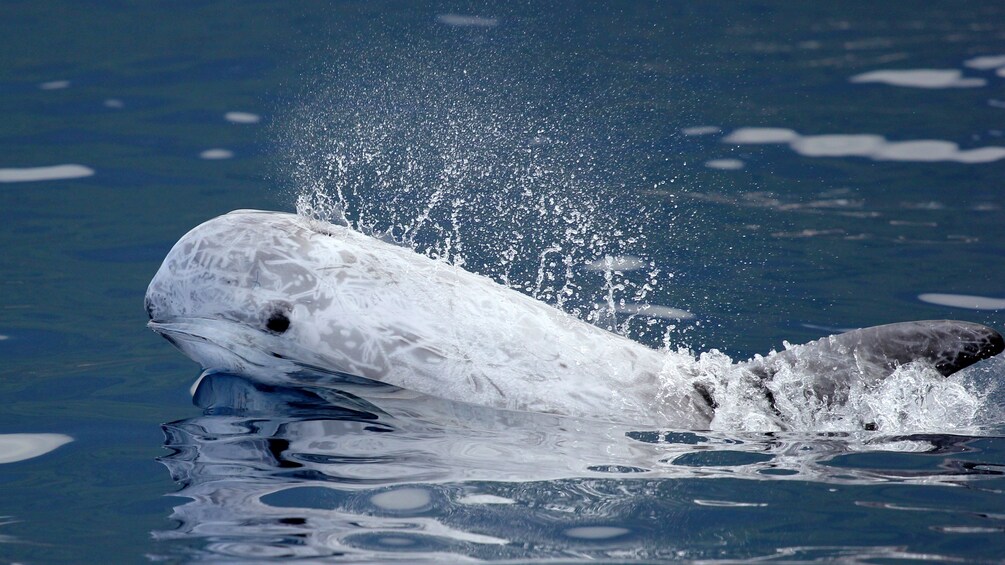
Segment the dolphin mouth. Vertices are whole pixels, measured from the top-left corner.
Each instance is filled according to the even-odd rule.
[[[240,375],[273,385],[288,384],[290,377],[295,374],[313,375],[306,382],[329,380],[367,384],[374,384],[373,380],[328,368],[328,361],[294,345],[277,342],[275,338],[235,321],[209,318],[183,318],[167,320],[150,320],[146,325],[167,340],[184,354],[199,364],[203,370],[203,374],[224,373]]]
[[[147,327],[172,342],[177,337],[185,336],[194,338],[205,339],[206,338],[186,329],[187,324],[172,321],[156,320],[152,318],[147,323]]]
[[[207,334],[213,332],[202,331],[198,320],[178,320],[164,321],[151,319],[147,324],[149,328],[166,339],[173,345],[187,354],[189,352],[182,346],[188,344],[212,346],[227,350],[228,348],[216,342],[219,340],[211,339]],[[211,322],[209,319],[204,321]]]
[[[276,348],[268,342],[267,336],[259,336],[257,332],[237,322],[225,320],[202,318],[185,318],[166,320],[150,320],[146,326],[166,339],[183,353],[195,361],[207,372],[229,372],[256,377],[264,381],[274,381],[292,370],[293,364],[280,354],[273,352]]]

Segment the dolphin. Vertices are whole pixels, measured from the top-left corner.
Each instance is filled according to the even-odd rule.
[[[239,209],[203,223],[184,235],[171,249],[147,289],[145,304],[152,328],[211,373],[239,374],[266,385],[289,386],[305,369],[378,382],[440,398],[497,408],[684,429],[707,429],[717,409],[716,390],[696,367],[668,361],[668,354],[599,328],[485,277],[341,226],[288,213]],[[814,395],[829,402],[843,402],[852,383],[876,384],[903,365],[915,363],[947,376],[1005,349],[1002,336],[991,328],[963,321],[940,320],[889,324],[836,335],[737,364],[733,370],[774,408],[773,378],[780,373],[798,371]]]

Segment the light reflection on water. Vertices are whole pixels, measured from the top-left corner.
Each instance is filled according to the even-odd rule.
[[[75,164],[60,165],[19,168],[0,168],[0,183],[31,182],[71,179],[94,176],[94,170],[86,166]]]
[[[792,130],[781,128],[739,128],[722,139],[723,143],[742,144],[764,144],[787,143],[794,152],[807,157],[866,157],[879,161],[932,162],[949,161],[968,164],[993,162],[1005,158],[1005,147],[993,146],[962,149],[954,142],[935,140],[890,141],[879,135],[871,134],[843,134],[801,135]]]
[[[988,82],[982,78],[964,77],[961,70],[954,69],[912,69],[908,70],[882,70],[872,71],[854,76],[850,80],[854,83],[881,83],[896,86],[923,88],[970,88],[986,86]]]
[[[19,462],[44,455],[67,443],[72,442],[73,438],[64,434],[42,433],[20,433],[16,434],[0,434],[0,464]]]
[[[153,532],[156,540],[203,541],[196,559],[326,557],[375,562],[401,559],[433,562],[444,559],[540,560],[709,558],[738,559],[758,556],[744,545],[742,530],[753,520],[779,521],[789,511],[814,516],[813,508],[789,497],[787,483],[808,496],[828,499],[833,511],[871,505],[870,487],[898,488],[913,485],[984,490],[983,482],[1005,474],[1001,461],[982,459],[983,451],[999,438],[980,433],[879,435],[866,433],[801,434],[797,433],[747,434],[652,430],[537,414],[505,412],[424,397],[382,385],[343,385],[337,395],[322,389],[288,389],[260,386],[230,375],[205,376],[195,397],[207,414],[165,425],[166,446],[174,453],[160,459],[182,488],[173,495],[191,499],[174,507],[175,529]],[[1005,528],[1005,515],[960,516],[947,507],[934,516],[944,535],[960,535],[961,528]],[[839,543],[834,546],[776,550],[836,557],[887,555],[892,549],[865,543],[853,550]],[[728,510],[735,530],[728,534],[715,523]],[[886,510],[917,512],[916,507],[883,505]],[[693,524],[687,534],[677,530],[676,524]],[[730,483],[749,480],[749,488]]]

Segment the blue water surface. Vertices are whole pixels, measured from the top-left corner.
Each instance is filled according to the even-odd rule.
[[[608,250],[656,265],[661,274],[645,302],[694,315],[618,319],[621,330],[648,344],[722,350],[737,359],[848,329],[914,319],[958,318],[1005,329],[1005,34],[1005,7],[993,2],[840,2],[494,3],[328,2],[105,2],[8,0],[0,12],[0,360],[0,562],[23,563],[262,561],[295,557],[354,562],[587,562],[792,560],[1000,562],[1005,556],[1005,398],[995,387],[1005,376],[1005,364],[992,360],[969,371],[966,382],[982,391],[982,409],[970,427],[839,433],[654,430],[542,415],[501,412],[352,382],[330,389],[261,387],[231,375],[215,375],[190,394],[199,368],[147,328],[142,296],[161,259],[180,236],[202,221],[237,208],[295,210],[298,196],[342,189],[350,221],[392,231],[428,203],[427,186],[449,195],[466,235],[466,267],[495,275],[497,245],[517,231],[529,251],[555,233],[557,212],[522,206],[524,185],[582,211],[589,233],[628,233]],[[604,288],[581,249],[573,269],[581,307]],[[532,280],[540,265],[529,252],[512,263],[513,278]],[[445,234],[429,231],[414,243],[435,250]]]

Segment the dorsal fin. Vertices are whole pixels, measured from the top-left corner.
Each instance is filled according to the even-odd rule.
[[[861,329],[823,338],[803,347],[819,347],[823,350],[834,352],[846,351],[862,361],[891,370],[906,363],[921,360],[928,361],[944,376],[948,376],[981,360],[995,356],[1005,350],[1005,342],[998,332],[981,324],[951,320],[930,320],[890,324]]]
[[[890,324],[861,329],[827,337],[762,357],[757,357],[740,365],[762,379],[769,380],[786,367],[811,376],[814,393],[819,397],[839,402],[843,400],[849,384],[854,381],[874,383],[890,375],[897,367],[912,362],[920,361],[930,363],[942,376],[948,376],[981,360],[995,356],[1005,350],[1005,341],[997,331],[979,324],[949,320],[931,320]]]

